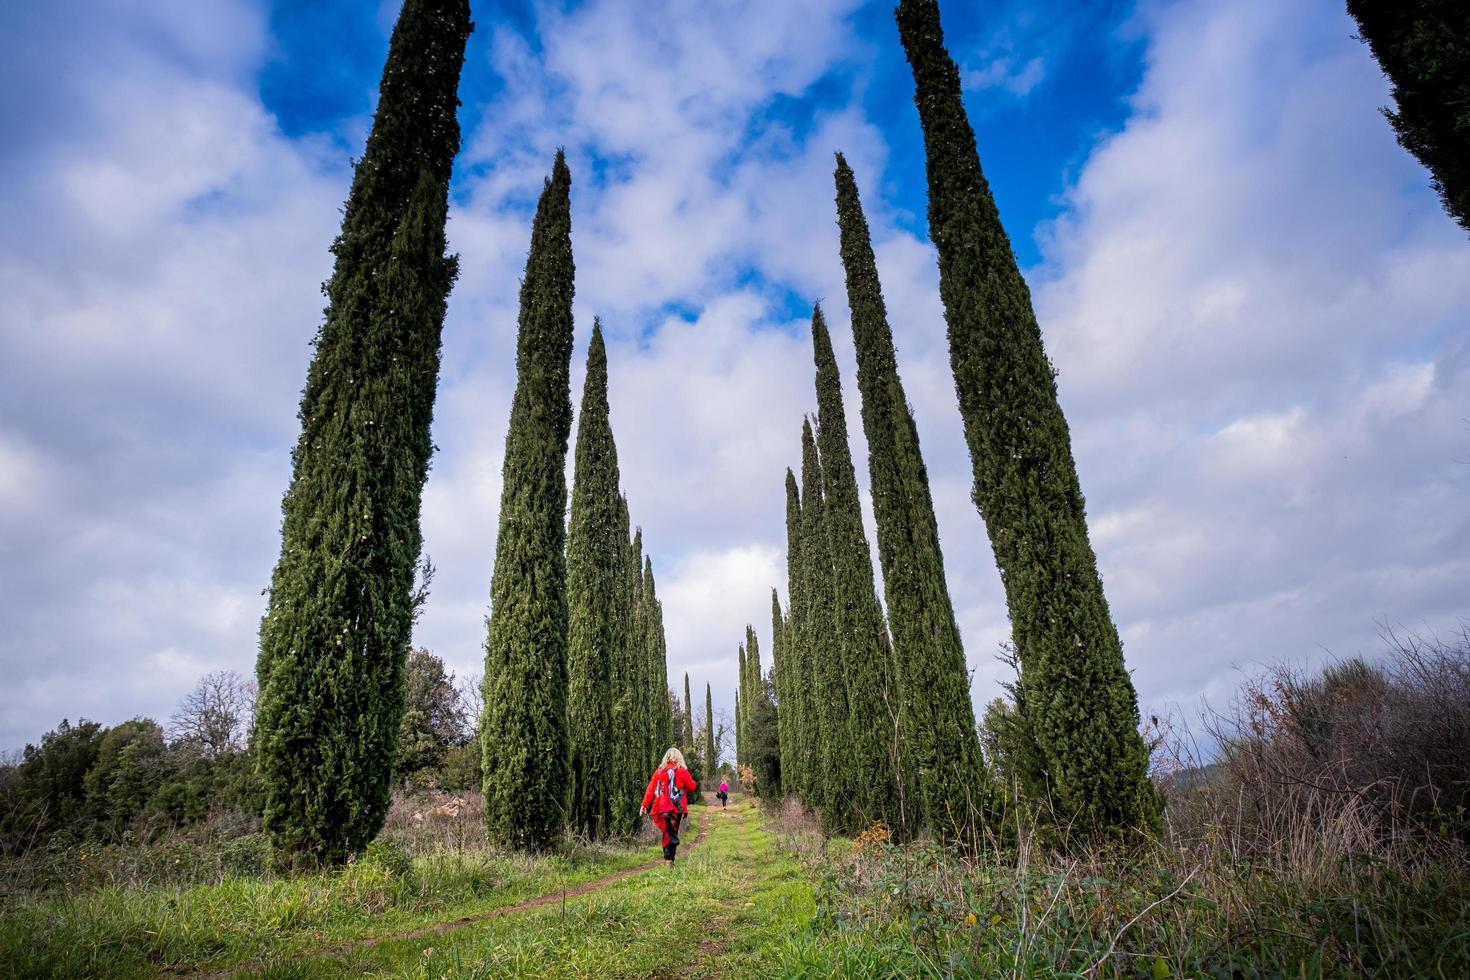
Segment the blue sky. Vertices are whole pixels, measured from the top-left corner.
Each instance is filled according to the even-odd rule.
[[[1203,697],[1221,705],[1252,665],[1378,652],[1382,625],[1449,632],[1462,620],[1469,559],[1470,249],[1378,112],[1389,91],[1337,0],[1145,0],[1111,3],[943,3],[948,46],[961,66],[983,163],[1030,284],[1069,420],[1100,566],[1145,710],[1192,716]],[[745,622],[769,634],[769,587],[784,584],[784,467],[797,465],[800,418],[813,407],[808,314],[820,298],[834,332],[856,458],[864,459],[832,202],[832,151],[846,152],[863,192],[909,397],[920,429],[978,708],[999,692],[1005,603],[970,486],[924,216],[923,144],[889,0],[591,0],[577,4],[477,4],[461,93],[465,140],[452,191],[450,237],[463,271],[450,303],[423,526],[439,574],[416,636],[465,677],[478,671],[513,373],[515,301],[534,199],[558,145],[572,163],[579,363],[595,313],[608,330],[613,420],[634,517],[643,525],[665,604],[672,682],[686,670],[728,707]],[[0,748],[16,748],[67,718],[166,717],[199,675],[219,668],[251,673],[305,371],[352,156],[361,152],[397,3],[166,0],[62,0],[0,8],[0,453]]]

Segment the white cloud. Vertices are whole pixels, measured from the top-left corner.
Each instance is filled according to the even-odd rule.
[[[1337,6],[1186,0],[1142,9],[1146,71],[1125,125],[1086,156],[1060,219],[1042,230],[1045,261],[1030,277],[1069,419],[1106,585],[1145,705],[1229,690],[1237,663],[1375,649],[1378,620],[1440,627],[1464,610],[1470,347],[1470,252],[1377,112],[1386,85]],[[650,22],[637,5],[598,0],[565,15],[541,10],[538,44],[483,21],[473,43],[507,84],[467,134],[449,227],[462,272],[451,301],[422,523],[439,574],[416,636],[462,674],[478,672],[498,516],[501,458],[512,387],[517,295],[534,200],[558,144],[572,159],[579,346],[599,312],[608,335],[612,411],[625,487],[654,559],[670,642],[670,677],[712,682],[718,705],[733,695],[735,648],[753,622],[769,666],[769,587],[785,589],[784,468],[797,465],[800,416],[813,409],[806,300],[823,299],[840,366],[859,481],[867,471],[831,196],[832,150],[845,150],[862,186],[908,394],[921,432],[955,605],[982,705],[1005,673],[992,656],[1007,634],[1003,591],[973,502],[930,245],[912,236],[882,190],[923,176],[893,172],[887,139],[860,108],[868,41],[854,35],[853,2],[714,4]],[[35,86],[50,100],[11,127],[17,148],[0,165],[16,192],[0,202],[0,520],[5,536],[0,746],[33,739],[63,716],[164,716],[205,669],[251,670],[295,429],[293,417],[349,173],[315,141],[284,139],[255,94],[267,20],[249,4],[158,8],[117,3],[83,25],[89,58],[66,62],[64,87]],[[1044,81],[1058,38],[1020,20],[1013,39],[987,38],[977,76],[1023,95]],[[854,92],[808,120],[785,118],[770,105],[848,70]],[[37,79],[52,71],[47,37],[33,34]]]

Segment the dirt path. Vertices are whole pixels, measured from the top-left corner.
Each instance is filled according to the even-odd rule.
[[[308,953],[304,951],[298,955],[324,959],[337,959],[356,951],[370,949],[383,943],[414,940],[442,934],[491,921],[516,913],[558,904],[599,891],[628,878],[662,866],[665,862],[660,858],[589,881],[523,901],[472,915],[453,918],[415,929],[367,937],[348,944],[321,948]],[[259,964],[238,964],[222,971],[207,972],[199,971],[164,974],[189,980],[225,980],[230,977],[247,976],[261,972],[265,967]],[[706,838],[712,814],[707,811],[700,821],[696,837],[681,848],[681,856],[695,850]]]

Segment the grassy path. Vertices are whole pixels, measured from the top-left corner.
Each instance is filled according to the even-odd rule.
[[[466,922],[448,922],[407,935],[378,939],[316,958],[299,955],[258,968],[251,975],[271,978],[369,976],[482,978],[501,977],[735,977],[771,975],[773,953],[788,936],[809,924],[813,913],[811,892],[796,866],[777,851],[754,810],[738,804],[729,808],[696,808],[701,844],[682,856],[673,870],[659,865],[639,873],[623,872],[567,892],[564,902],[558,893]]]

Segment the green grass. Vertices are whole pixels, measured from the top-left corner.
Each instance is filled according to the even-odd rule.
[[[815,911],[811,888],[800,865],[774,842],[753,809],[740,806],[728,809],[693,807],[694,818],[708,823],[708,837],[672,869],[662,867],[614,883],[589,895],[432,936],[388,942],[333,959],[279,966],[272,976],[317,978],[367,974],[414,977],[679,977],[767,975],[791,939],[809,930]]]
[[[1366,976],[1456,977],[1470,975],[1470,885],[1463,869],[1427,866],[1412,873],[1364,864],[1309,884],[1282,872],[1215,861],[1190,867],[1163,849],[1024,862],[994,856],[966,863],[931,846],[824,841],[798,818],[764,819],[751,805],[694,808],[690,839],[704,823],[708,836],[671,869],[661,866],[599,886],[586,894],[435,932],[427,927],[553,892],[658,858],[655,846],[533,859],[483,854],[413,859],[390,846],[338,873],[271,881],[233,879],[218,885],[176,889],[101,889],[72,897],[34,900],[0,918],[0,960],[12,975],[143,976],[194,969],[282,979],[360,976],[484,978],[515,977],[970,977],[1021,976],[1300,978]]]
[[[413,858],[392,845],[373,849],[366,859],[335,872],[267,880],[243,876],[196,887],[109,886],[67,894],[11,899],[0,918],[0,960],[7,976],[152,976],[161,971],[224,970],[241,963],[291,959],[320,948],[501,907],[637,865],[655,856],[646,848],[584,848],[537,858],[483,851],[450,852]]]

